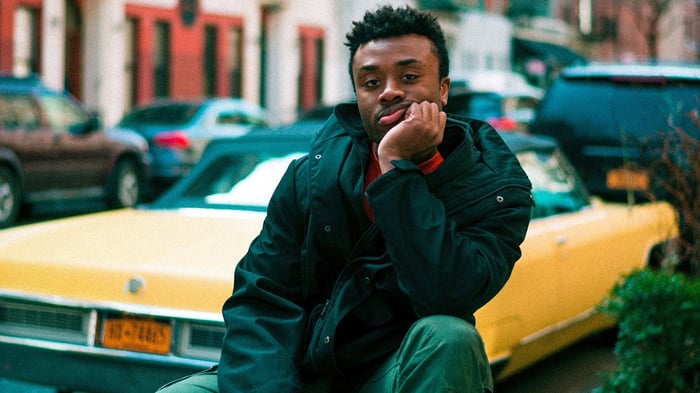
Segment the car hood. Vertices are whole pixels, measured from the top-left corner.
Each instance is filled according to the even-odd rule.
[[[220,313],[221,306],[232,290],[234,267],[247,250],[250,243],[261,228],[265,214],[233,211],[191,210],[154,211],[150,210],[126,209],[58,220],[0,231],[0,289],[56,297],[72,301],[124,303],[154,307]]]

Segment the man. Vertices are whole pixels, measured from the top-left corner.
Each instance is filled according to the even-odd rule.
[[[446,104],[450,85],[445,39],[435,17],[407,7],[395,8],[386,6],[365,14],[346,37],[350,52],[350,72],[358,103],[340,105],[314,138],[309,155],[292,163],[271,199],[264,227],[236,268],[233,294],[222,308],[227,328],[218,369],[195,375],[168,387],[165,391],[282,392],[492,392],[493,384],[483,344],[474,326],[473,313],[491,299],[505,284],[517,259],[528,226],[531,206],[530,183],[517,161],[495,131],[484,122],[448,116],[440,109]]]

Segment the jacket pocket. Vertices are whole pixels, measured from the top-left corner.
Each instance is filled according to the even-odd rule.
[[[386,263],[387,252],[378,257],[362,257],[351,261],[341,273],[328,300],[315,306],[310,314],[306,332],[307,342],[306,350],[302,364],[305,373],[315,376],[338,375],[342,374],[336,360],[336,341],[338,327],[344,319],[371,296],[375,289],[362,278],[362,266],[366,264],[375,265],[382,262]]]

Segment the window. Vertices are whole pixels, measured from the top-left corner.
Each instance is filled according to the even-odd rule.
[[[154,92],[156,97],[168,97],[170,93],[170,26],[167,22],[157,22],[155,28],[155,37],[154,72],[155,76],[154,80],[155,84]]]
[[[44,93],[39,96],[39,100],[44,110],[47,122],[51,128],[56,130],[75,131],[83,130],[89,120],[87,116],[83,111],[67,98],[58,94]]]
[[[243,93],[243,66],[242,53],[243,35],[241,27],[235,27],[229,30],[229,38],[228,42],[230,43],[229,54],[228,70],[230,77],[230,93],[232,97],[242,97]]]
[[[36,104],[31,95],[18,93],[20,94],[0,94],[0,127],[7,130],[15,130],[17,129],[30,131],[41,127],[41,119],[37,109]]]
[[[300,27],[301,50],[300,54],[301,62],[298,87],[298,105],[301,110],[308,110],[318,105],[322,98],[323,90],[322,92],[324,65],[324,32],[321,28],[307,27]]]
[[[139,79],[138,76],[138,61],[137,63],[138,53],[139,25],[137,18],[127,17],[125,27],[126,45],[125,56],[124,79],[124,108],[131,108],[137,105],[137,92]]]
[[[204,62],[203,66],[204,70],[204,94],[207,96],[212,97],[216,96],[217,84],[217,37],[218,31],[216,26],[210,26],[205,26],[204,33]]]
[[[208,207],[235,208],[258,211],[264,211],[277,185],[292,161],[303,156],[305,152],[288,152],[284,153],[266,152],[255,154],[239,154],[222,157],[212,163],[200,178],[188,188],[184,195],[183,203],[205,205]]]

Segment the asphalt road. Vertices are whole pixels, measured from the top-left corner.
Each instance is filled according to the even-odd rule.
[[[612,372],[617,366],[616,358],[613,352],[613,343],[603,341],[599,339],[588,339],[539,362],[506,380],[496,386],[496,393],[590,393],[593,389],[602,385],[603,379],[601,374]]]
[[[616,365],[615,357],[612,351],[612,344],[608,344],[595,340],[587,340],[554,355],[527,369],[496,386],[496,393],[589,393],[595,388],[602,384],[602,380],[599,376],[601,372],[609,372],[615,369]],[[7,393],[55,393],[54,389],[48,387],[23,383],[5,379],[0,379],[0,392]]]

